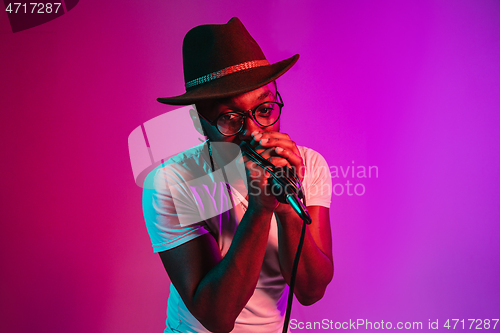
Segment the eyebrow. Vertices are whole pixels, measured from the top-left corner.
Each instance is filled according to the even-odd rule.
[[[269,95],[273,93],[269,90],[267,91],[262,93],[258,98],[258,100],[263,100],[269,96]]]
[[[256,98],[258,99],[256,100],[264,100],[270,95],[272,95],[274,97],[275,94],[270,90],[264,92]],[[230,104],[231,98],[223,98],[225,99],[218,100],[219,104],[223,104],[227,105]]]
[[[228,109],[221,112],[217,117],[221,116],[223,114],[233,112],[239,112],[229,105],[230,104],[231,98],[230,98],[219,99],[218,104],[221,105],[226,106]],[[262,101],[266,99],[269,95],[271,95],[275,98],[276,97],[274,93],[270,90],[268,90],[259,95],[257,98],[258,101]]]

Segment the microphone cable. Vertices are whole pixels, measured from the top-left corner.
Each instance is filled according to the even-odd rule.
[[[293,299],[293,293],[295,282],[296,275],[305,236],[306,226],[307,223],[305,219],[302,219],[303,223],[302,224],[302,229],[293,264],[292,269],[290,280],[289,291],[287,303],[287,307],[285,317],[283,328],[283,333],[287,333],[290,318]],[[305,196],[304,198],[304,204],[305,202]]]

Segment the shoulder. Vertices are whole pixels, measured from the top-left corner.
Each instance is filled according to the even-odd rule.
[[[204,142],[191,148],[177,154],[173,156],[163,163],[165,167],[166,166],[173,164],[185,165],[192,161],[196,161],[203,160],[204,158],[203,154],[206,146],[205,142]]]
[[[143,198],[142,203],[145,222],[155,252],[160,252],[174,248],[208,232],[204,227],[203,219],[200,215],[196,201],[189,187],[193,179],[203,174],[206,162],[203,155],[203,145],[198,145],[179,154],[169,159],[154,169],[148,176],[143,189]]]
[[[325,168],[328,169],[328,165],[324,157],[318,152],[310,148],[302,146],[298,146],[298,148],[300,152],[305,166],[309,169]]]
[[[315,206],[321,206],[329,208],[331,203],[332,183],[330,169],[324,157],[316,151],[306,147],[298,146],[305,168],[305,176],[302,184],[305,191],[308,205]]]
[[[201,176],[209,171],[209,164],[207,163],[208,155],[205,148],[206,146],[204,142],[198,145],[173,156],[165,161],[162,160],[160,164],[149,173],[144,182],[144,189],[163,189],[166,184],[174,182],[175,183],[184,182]]]
[[[161,165],[161,169],[165,172],[178,172],[182,171],[185,175],[183,176],[187,176],[190,174],[194,174],[205,171],[205,170],[208,165],[207,161],[208,155],[205,143],[202,143],[198,145],[180,153],[170,158]]]

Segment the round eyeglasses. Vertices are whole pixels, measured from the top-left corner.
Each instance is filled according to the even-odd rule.
[[[229,112],[221,114],[215,120],[210,121],[200,114],[200,116],[212,125],[216,127],[221,134],[225,136],[232,136],[238,134],[244,127],[245,118],[250,116],[255,123],[261,127],[267,127],[276,123],[280,116],[282,108],[284,104],[280,95],[276,90],[276,94],[279,99],[279,102],[275,101],[267,101],[260,104],[250,110],[242,112]]]

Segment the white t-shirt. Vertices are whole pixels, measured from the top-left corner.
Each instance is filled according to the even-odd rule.
[[[154,252],[162,252],[183,244],[199,236],[210,233],[215,237],[223,257],[227,253],[236,229],[244,214],[248,204],[245,189],[237,188],[230,185],[234,179],[244,177],[244,166],[240,163],[230,164],[224,168],[225,174],[219,169],[212,172],[207,146],[203,143],[171,158],[163,165],[157,168],[149,176],[153,189],[143,189],[143,208],[146,224],[151,240]],[[278,255],[278,236],[276,219],[273,215],[268,243],[259,279],[254,293],[236,320],[233,332],[281,332],[286,304],[286,295],[282,298],[286,285],[280,271]],[[302,185],[305,193],[307,206],[320,206],[329,207],[331,202],[331,177],[327,163],[320,154],[309,148],[298,147],[306,169]],[[191,315],[174,286],[171,284],[167,311],[166,332],[209,332]]]

